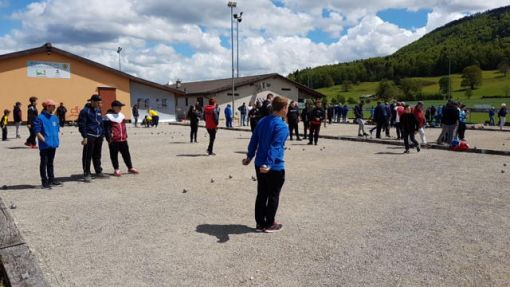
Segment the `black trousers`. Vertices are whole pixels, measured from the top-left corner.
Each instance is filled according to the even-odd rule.
[[[153,126],[157,127],[159,123],[159,116],[153,116],[152,119],[152,126]]]
[[[6,126],[2,128],[2,140],[5,141],[7,140],[7,136],[8,132],[7,126]]]
[[[209,145],[207,150],[209,154],[212,154],[213,152],[214,143],[217,131],[217,129],[207,129],[209,136]]]
[[[30,134],[26,141],[26,143],[32,145],[36,145],[36,135],[34,130],[33,127],[28,129]]]
[[[101,156],[103,140],[103,137],[97,137],[87,136],[87,144],[83,148],[82,161],[84,173],[86,175],[91,175],[90,167],[92,162],[93,162],[95,173],[102,173],[101,160]]]
[[[64,127],[65,121],[65,116],[60,116],[59,118],[60,126],[63,127]]]
[[[419,144],[415,138],[415,133],[413,132],[408,131],[404,129],[401,130],[403,139],[404,140],[405,150],[409,150],[410,148],[410,140],[415,146],[419,146]]]
[[[279,198],[281,190],[285,181],[285,171],[275,171],[271,170],[266,174],[262,174],[257,167],[256,169],[257,179],[257,196],[255,206],[255,219],[258,228],[267,228],[272,226],[275,222],[275,218],[279,203]]]
[[[321,127],[321,125],[314,124],[310,124],[309,142],[310,143],[315,142],[315,144],[317,144]]]
[[[296,122],[291,122],[293,123],[289,123],[289,131],[291,141],[293,138],[293,133],[295,132],[297,139],[300,139],[298,127],[298,123]]]
[[[190,125],[191,129],[190,134],[190,142],[197,142],[198,125],[198,123],[191,123]]]
[[[109,144],[110,158],[112,162],[112,164],[115,170],[119,169],[118,153],[120,152],[125,163],[128,169],[134,168],[133,167],[129,150],[128,142],[126,141],[122,141],[124,142],[112,142]]]
[[[399,140],[402,137],[401,132],[401,124],[399,122],[395,122],[395,126],[397,137]]]
[[[308,134],[309,128],[309,123],[307,122],[303,122],[304,128],[304,138],[306,139]]]
[[[465,139],[466,123],[460,122],[459,121],[458,134],[460,140],[464,140]]]
[[[40,150],[40,172],[41,180],[43,184],[51,183],[54,179],[54,161],[56,150],[57,149],[51,148],[48,149]]]
[[[385,123],[384,121],[380,121],[376,123],[376,138],[381,138],[381,131],[384,127]]]

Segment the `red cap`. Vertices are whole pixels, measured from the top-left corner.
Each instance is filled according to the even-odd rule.
[[[42,103],[43,108],[44,107],[51,106],[56,106],[56,102],[54,100],[48,99],[46,100]]]

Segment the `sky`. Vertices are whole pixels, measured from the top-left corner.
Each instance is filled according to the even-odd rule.
[[[49,41],[55,46],[114,68],[118,68],[117,48],[122,46],[121,59],[123,71],[159,83],[172,83],[177,80],[192,81],[231,77],[231,34],[230,9],[224,0],[40,0],[0,0],[0,54],[38,47]],[[472,14],[507,5],[510,0],[366,0],[362,1],[342,0],[238,0],[234,13],[243,12],[243,18],[239,25],[239,63],[241,76],[271,73],[286,75],[298,69],[373,57],[389,55],[446,23]]]

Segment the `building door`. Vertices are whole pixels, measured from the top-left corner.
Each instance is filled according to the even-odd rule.
[[[98,87],[98,93],[99,95],[102,99],[102,104],[101,111],[104,116],[106,113],[111,107],[112,102],[116,100],[116,90],[115,88],[105,87]]]

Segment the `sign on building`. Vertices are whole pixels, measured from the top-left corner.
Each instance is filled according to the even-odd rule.
[[[48,62],[32,61],[28,61],[27,66],[27,76],[35,78],[53,78],[70,79],[71,77],[70,64],[66,63]]]

